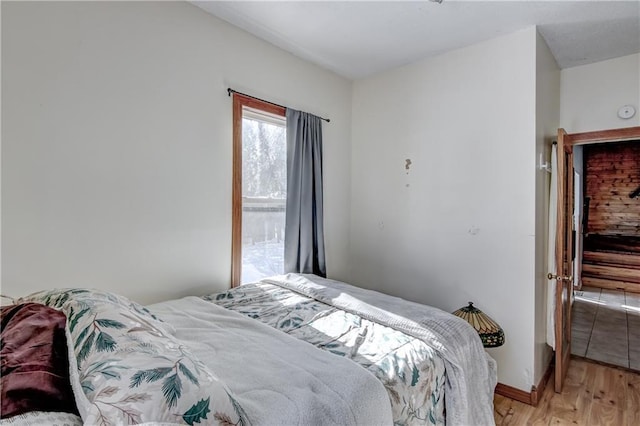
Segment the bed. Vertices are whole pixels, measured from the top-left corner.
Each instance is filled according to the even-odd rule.
[[[493,425],[493,392],[496,382],[495,362],[486,354],[476,333],[465,321],[440,310],[312,275],[288,274],[245,285],[222,293],[173,300],[143,307],[119,295],[84,289],[49,290],[22,298],[17,303],[34,302],[63,312],[67,320],[64,332],[68,349],[69,379],[77,409],[76,413],[28,412],[1,421],[7,424],[41,424],[43,416],[63,416],[58,424],[132,424],[144,423],[246,425],[386,424],[407,425]]]

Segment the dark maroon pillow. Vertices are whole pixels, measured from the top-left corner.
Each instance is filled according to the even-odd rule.
[[[6,418],[30,411],[52,411],[78,414],[70,383],[67,345],[65,333],[66,318],[63,313],[44,305],[33,303],[2,307],[1,312],[0,352],[1,368],[0,384],[1,388],[1,405],[0,418]]]

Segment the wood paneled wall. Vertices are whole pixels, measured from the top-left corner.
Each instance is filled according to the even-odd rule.
[[[640,236],[640,197],[630,198],[630,194],[637,190],[640,185],[640,140],[614,143],[586,145],[584,152],[586,179],[585,197],[589,197],[590,201],[587,220],[586,232],[590,234]]]

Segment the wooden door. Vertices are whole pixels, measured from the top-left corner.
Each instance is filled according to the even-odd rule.
[[[565,143],[566,132],[559,128],[557,146],[557,210],[556,243],[555,247],[556,259],[556,298],[555,321],[555,340],[556,344],[555,361],[555,392],[561,392],[564,379],[568,369],[571,351],[571,301],[573,286],[572,282],[573,260],[573,182],[574,178],[572,145]]]

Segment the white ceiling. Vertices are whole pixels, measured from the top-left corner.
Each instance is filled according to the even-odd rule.
[[[480,1],[443,0],[441,4],[425,0],[397,1],[192,1],[195,5],[297,56],[352,79],[363,77],[518,30],[533,25],[538,25],[540,34],[545,38],[561,69],[640,52],[640,0],[627,1],[593,0],[571,1]]]

